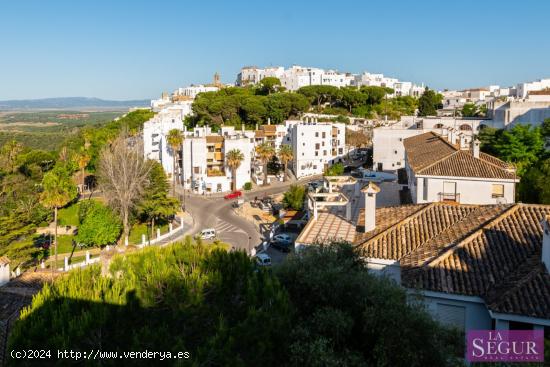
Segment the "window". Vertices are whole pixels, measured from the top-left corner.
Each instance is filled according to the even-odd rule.
[[[492,187],[492,198],[497,198],[504,197],[504,185],[502,184],[493,184]]]
[[[320,144],[318,143],[315,144],[315,148],[316,150],[320,149]]]
[[[323,152],[324,157],[325,156],[327,155],[327,151],[325,149]]]
[[[200,174],[200,167],[193,167],[194,173],[196,174]]]
[[[324,132],[322,132],[322,137],[323,139],[326,138],[326,133]]]
[[[317,169],[317,165],[313,165],[313,169],[317,170],[315,169]]]
[[[319,133],[317,132],[315,132],[315,137],[319,137]]]
[[[315,151],[315,156],[318,156],[318,151]]]

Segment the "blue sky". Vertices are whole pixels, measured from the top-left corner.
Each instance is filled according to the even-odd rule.
[[[290,65],[297,64],[330,68],[353,72],[370,71],[426,84],[436,89],[473,87],[491,84],[508,85],[550,76],[550,2],[533,0],[515,1],[347,1],[304,1],[290,0],[268,1],[102,1],[17,0],[0,2],[0,100],[68,96],[81,96],[117,99],[150,98],[184,85],[210,81],[214,72],[219,71],[224,82],[233,82],[242,65]]]

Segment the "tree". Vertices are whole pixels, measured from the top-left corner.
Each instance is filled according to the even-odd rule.
[[[90,161],[90,157],[85,150],[81,150],[81,152],[77,153],[74,158],[77,164],[80,171],[80,180],[81,192],[85,191],[84,190],[85,182],[85,170],[87,166]]]
[[[57,265],[57,224],[58,220],[57,216],[59,208],[63,207],[76,198],[77,194],[77,189],[67,171],[66,171],[60,167],[56,167],[51,171],[45,174],[43,178],[42,185],[43,190],[40,196],[41,203],[47,208],[54,210],[54,239],[55,259],[55,263],[51,265],[52,273],[53,275],[53,270]]]
[[[467,103],[462,107],[461,114],[464,117],[484,117],[486,114],[486,109],[487,111],[486,105],[483,105],[479,106],[473,103]]]
[[[288,191],[285,192],[283,196],[283,204],[284,208],[289,209],[298,210],[296,211],[302,210],[305,198],[306,190],[304,186],[295,185],[291,185]]]
[[[345,88],[341,89],[341,99],[343,104],[348,110],[351,114],[352,109],[365,102],[366,99],[364,94],[354,88]]]
[[[513,128],[509,129],[503,130],[497,135],[497,139],[494,141],[493,145],[498,157],[506,161],[516,164],[520,176],[524,173],[528,166],[534,163],[538,160],[540,155],[544,150],[544,141],[541,134],[540,128],[533,127],[530,125],[516,124]]]
[[[293,151],[291,146],[286,144],[282,144],[278,152],[278,158],[283,165],[284,169],[283,176],[285,182],[287,179],[287,166],[289,162],[293,159]]]
[[[161,221],[166,221],[177,212],[179,201],[172,197],[168,197],[169,186],[166,175],[161,164],[155,161],[150,161],[151,167],[147,184],[144,193],[143,198],[139,203],[137,207],[139,215],[143,221],[150,222],[151,234],[154,234],[155,223]]]
[[[329,176],[339,176],[343,174],[344,170],[344,165],[341,163],[338,163],[334,164],[325,170],[324,175]]]
[[[434,91],[427,88],[419,99],[418,112],[418,116],[433,116],[437,115],[437,109],[442,107],[441,103],[443,98],[441,94],[438,94]]]
[[[126,135],[122,134],[109,146],[105,147],[102,151],[98,170],[99,183],[104,195],[108,202],[110,207],[120,215],[123,226],[123,234],[126,242],[128,237],[130,227],[129,222],[131,213],[137,203],[142,197],[148,181],[148,177],[151,166],[148,162],[144,161],[143,154],[143,149],[140,142],[129,148],[126,138]]]
[[[23,148],[21,144],[14,140],[12,140],[3,146],[0,151],[0,169],[4,170],[8,173],[13,173],[17,168],[16,164],[18,156],[22,152]]]
[[[87,200],[80,204],[81,208],[86,207],[82,220],[78,228],[78,234],[74,237],[77,242],[86,246],[103,246],[116,243],[120,235],[121,229],[121,221],[111,209],[93,200]]]
[[[264,167],[264,185],[267,185],[267,177],[268,173],[267,169],[267,165],[270,159],[274,156],[275,152],[273,147],[270,143],[266,142],[263,143],[257,146],[255,150],[259,160],[263,163]]]
[[[178,174],[177,163],[177,155],[178,155],[182,145],[184,137],[181,131],[177,129],[173,129],[169,131],[166,139],[168,143],[172,150],[173,162],[173,170],[172,177],[173,179],[172,196],[175,196],[176,178]]]
[[[231,169],[232,173],[232,190],[237,190],[236,173],[237,169],[239,168],[241,164],[244,159],[244,156],[242,152],[238,149],[233,149],[226,153],[226,162],[227,166]]]
[[[541,132],[542,136],[549,140],[550,136],[550,118],[548,118],[544,120],[541,126]]]
[[[260,92],[265,95],[269,95],[281,89],[281,82],[279,78],[273,77],[266,77],[261,80],[259,84],[260,86]]]
[[[451,331],[443,328],[428,315],[417,301],[408,297],[406,291],[389,279],[370,274],[363,260],[350,244],[340,243],[307,246],[298,256],[292,256],[273,270],[287,292],[296,312],[292,329],[287,332],[288,354],[288,365],[300,366],[441,366],[462,365],[459,359],[463,356],[462,339],[458,332]]]

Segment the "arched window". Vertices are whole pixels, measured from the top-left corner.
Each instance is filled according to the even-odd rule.
[[[472,129],[472,127],[470,125],[466,124],[462,124],[461,126],[460,124],[459,130],[464,131],[471,131]]]
[[[477,129],[480,130],[482,130],[488,126],[484,124],[480,124]]]
[[[434,125],[434,128],[443,128],[443,124],[439,123],[438,123]]]

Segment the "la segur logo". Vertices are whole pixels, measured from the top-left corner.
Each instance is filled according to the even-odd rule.
[[[467,360],[470,362],[544,362],[544,334],[543,330],[472,330],[467,332]]]

